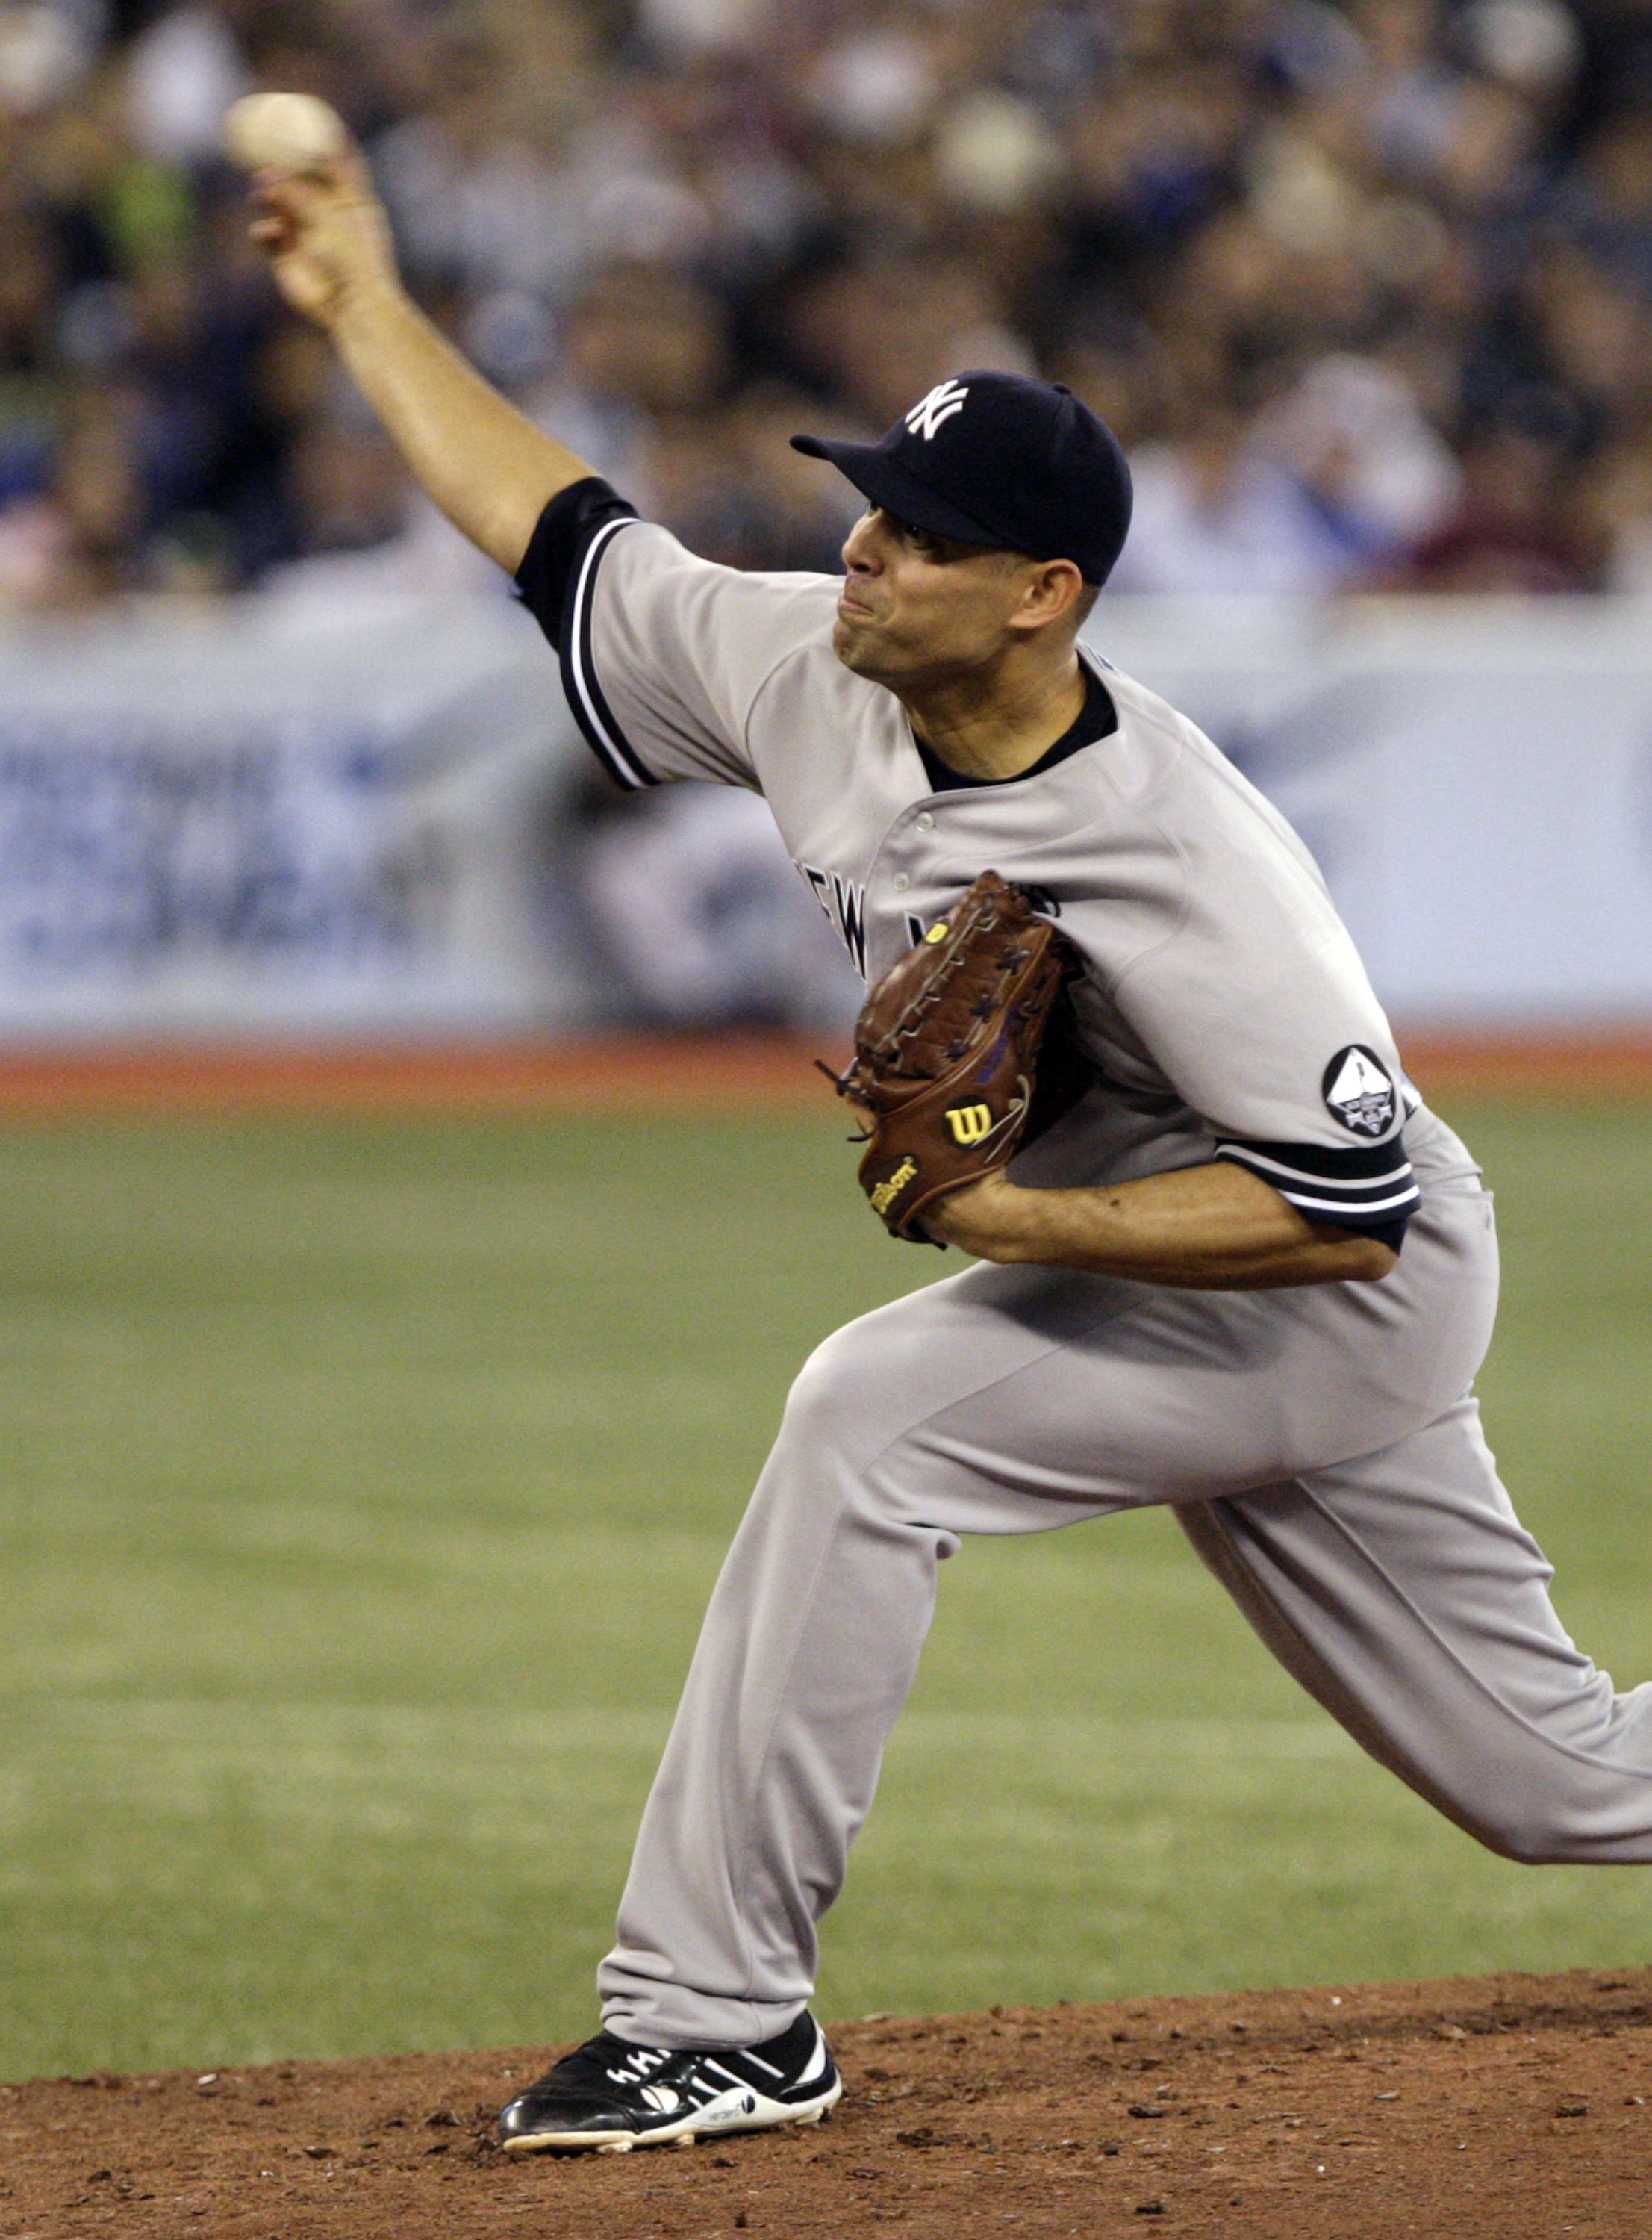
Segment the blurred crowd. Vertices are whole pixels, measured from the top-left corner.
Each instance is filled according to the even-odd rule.
[[[416,296],[486,373],[700,552],[744,566],[833,568],[854,500],[829,470],[787,449],[794,429],[877,433],[940,377],[974,366],[1030,370],[1071,384],[1114,424],[1134,459],[1138,523],[1116,581],[1156,592],[1644,589],[1652,586],[1652,7],[1643,0],[0,0],[0,603],[73,608],[134,590],[203,598],[254,585],[333,598],[342,588],[430,590],[487,580],[489,573],[417,497],[317,334],[284,312],[246,236],[243,188],[218,150],[223,109],[254,87],[312,90],[340,108],[370,155]]]

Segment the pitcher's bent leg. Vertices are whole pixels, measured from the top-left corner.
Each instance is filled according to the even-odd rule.
[[[909,1690],[933,1608],[937,1564],[964,1533],[1034,1532],[1144,1502],[1204,1500],[1296,1477],[1427,1419],[1448,1392],[1422,1409],[1419,1397],[1442,1382],[1454,1397],[1478,1358],[1480,1320],[1462,1310],[1472,1270],[1447,1209],[1378,1312],[1336,1285],[1325,1297],[1182,1292],[1036,1268],[976,1268],[851,1323],[816,1354],[796,1387],[778,1441],[719,1581],[632,1862],[616,1944],[599,1973],[606,2023],[624,2039],[669,2046],[754,2043],[787,2026],[812,1990],[816,1923],[841,1888],[849,1847],[869,1809],[887,1735]],[[1467,1206],[1471,1245],[1490,1234],[1477,1206]]]
[[[1568,1637],[1549,1598],[1550,1568],[1518,1521],[1481,1433],[1475,1403],[1468,1398],[1433,1424],[1379,1452],[1273,1488],[1177,1510],[1185,1531],[1276,1656],[1362,1744],[1448,1817],[1496,1852],[1525,1863],[1652,1862],[1652,1684],[1621,1695]]]
[[[634,2043],[669,2046],[754,2044],[785,2028],[810,1997],[816,1955],[816,1923],[842,1888],[849,1849],[870,1809],[887,1736],[909,1691],[933,1613],[938,1563],[956,1550],[960,1530],[1031,1531],[1096,1514],[1096,1505],[1009,1492],[978,1470],[915,1456],[909,1433],[987,1387],[996,1393],[1057,1341],[1048,1330],[973,1313],[956,1328],[943,1283],[852,1323],[817,1350],[794,1386],[779,1436],[715,1590],[669,1741],[645,1811],[620,1910],[618,1942],[598,1970],[604,2026]]]

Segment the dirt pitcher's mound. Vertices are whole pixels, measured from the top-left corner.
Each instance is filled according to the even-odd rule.
[[[698,2240],[741,2230],[772,2240],[846,2240],[887,2223],[907,2240],[1151,2232],[1301,2240],[1648,2240],[1652,2234],[1652,1970],[1155,2001],[955,2017],[871,2017],[832,2030],[849,2090],[829,2125],[621,2157],[509,2160],[492,2146],[490,2120],[497,2102],[545,2065],[552,2050],[404,2057],[135,2078],[100,2077],[1,2088],[0,2237],[12,2240]]]

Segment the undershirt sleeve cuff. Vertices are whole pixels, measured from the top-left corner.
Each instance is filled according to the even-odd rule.
[[[1420,1204],[1420,1193],[1401,1137],[1381,1145],[1340,1148],[1236,1139],[1219,1139],[1216,1156],[1242,1164],[1260,1176],[1311,1221],[1338,1226],[1375,1237],[1398,1252],[1409,1218]]]
[[[576,725],[610,777],[625,790],[638,790],[658,783],[617,723],[596,675],[591,651],[591,610],[598,569],[613,537],[637,517],[635,509],[599,477],[591,476],[563,489],[544,507],[515,578],[519,596],[559,653],[563,690]]]

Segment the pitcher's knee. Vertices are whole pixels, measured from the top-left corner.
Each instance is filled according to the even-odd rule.
[[[1517,1863],[1536,1865],[1594,1863],[1604,1857],[1623,1857],[1626,1841],[1643,1857],[1652,1858],[1652,1783],[1636,1783],[1636,1798],[1626,1797],[1622,1782],[1614,1779],[1605,1785],[1586,1780],[1542,1793],[1512,1785],[1501,1797],[1475,1798],[1454,1816],[1489,1850]],[[1635,1844],[1637,1832],[1645,1849]]]
[[[866,1326],[877,1318],[869,1316],[843,1327],[816,1347],[796,1376],[787,1398],[782,1437],[801,1437],[824,1448],[838,1448],[849,1443],[883,1445],[896,1428],[883,1430],[899,1396],[899,1381],[890,1374],[887,1352]]]
[[[1576,1857],[1558,1824],[1528,1814],[1477,1817],[1465,1822],[1469,1832],[1495,1854],[1517,1863],[1531,1865],[1564,1863]]]

